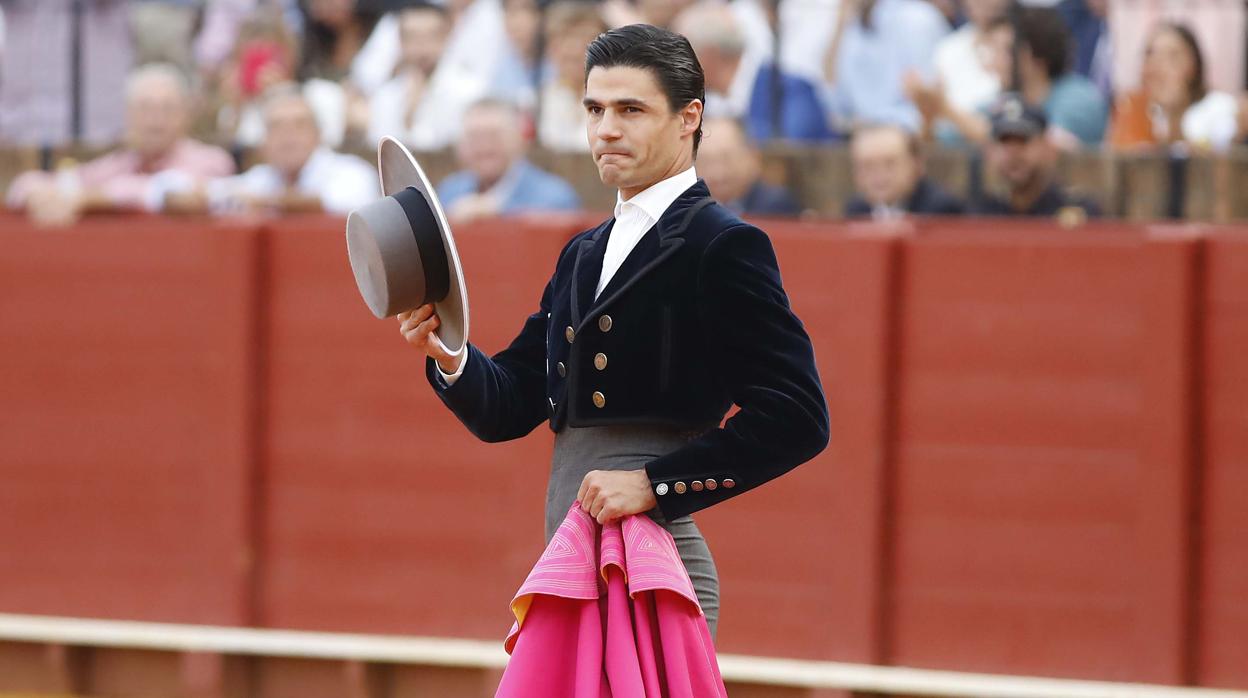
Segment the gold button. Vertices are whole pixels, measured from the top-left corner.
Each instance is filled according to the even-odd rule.
[[[687,485],[683,482],[677,482],[674,486],[674,491],[678,494],[684,494],[687,490]]]
[[[575,336],[575,332],[573,327],[567,326],[565,330],[565,337],[568,343],[573,343]]]
[[[607,366],[608,360],[606,355],[602,353],[597,353],[594,358],[594,365],[596,369],[600,371],[604,370]]]
[[[713,479],[709,478],[705,480],[705,486],[707,490],[714,490],[718,488],[718,483]]]
[[[696,480],[690,483],[691,489],[695,492],[701,492],[704,488],[703,481]]]
[[[604,315],[599,318],[598,325],[600,330],[605,333],[610,331],[613,325],[613,321],[610,315]]]
[[[566,377],[567,371],[566,366],[564,362],[557,362],[557,370],[558,374],[562,377]]]
[[[595,406],[600,409],[605,407],[606,401],[605,395],[599,391],[595,391],[592,395],[592,399]]]
[[[725,489],[730,489],[734,488],[736,483],[733,479],[724,479],[722,484]]]

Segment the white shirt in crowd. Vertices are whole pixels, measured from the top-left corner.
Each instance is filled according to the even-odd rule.
[[[320,147],[310,156],[299,173],[294,189],[301,194],[318,198],[326,211],[345,215],[351,211],[378,198],[381,194],[375,168],[356,156],[337,153],[325,147]],[[275,167],[267,164],[259,164],[238,175],[213,179],[204,185],[210,212],[218,214],[227,214],[241,207],[242,201],[247,196],[278,196],[287,189],[284,179]],[[168,171],[154,176],[149,187],[149,196],[153,210],[159,210],[167,193],[190,191],[197,186],[196,180],[182,172]]]
[[[481,75],[456,71],[441,65],[435,71],[424,91],[410,123],[404,123],[408,100],[409,82],[407,76],[399,75],[377,88],[370,101],[370,120],[368,134],[370,142],[377,142],[384,136],[393,136],[417,150],[437,150],[453,144],[458,138],[463,114],[471,104],[485,95],[488,85]]]
[[[595,292],[595,301],[602,292],[644,235],[653,227],[677,198],[698,181],[695,168],[691,166],[683,172],[656,183],[626,200],[617,191],[617,201],[614,211],[615,221],[609,235],[602,268]],[[460,377],[467,363],[467,355],[455,373],[447,374],[438,369],[442,380],[450,386]]]
[[[978,30],[969,23],[943,38],[936,46],[933,57],[937,75],[946,98],[953,107],[962,112],[973,112],[990,104],[1000,91],[999,79],[986,67],[984,48],[977,41]]]
[[[1238,129],[1238,100],[1229,93],[1217,91],[1209,91],[1201,100],[1188,108],[1182,116],[1180,126],[1183,141],[1189,144],[1218,151],[1227,149],[1233,142]],[[1170,131],[1169,120],[1164,109],[1154,106],[1149,113],[1154,133],[1159,140],[1165,141]]]

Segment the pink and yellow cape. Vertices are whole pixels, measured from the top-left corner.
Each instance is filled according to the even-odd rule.
[[[687,573],[670,534],[644,515],[632,516],[601,526],[575,504],[510,604],[517,619],[504,644],[511,657],[496,695],[503,698],[727,698],[710,634]]]

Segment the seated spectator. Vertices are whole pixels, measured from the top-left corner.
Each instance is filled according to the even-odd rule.
[[[1013,72],[1013,55],[1018,57],[1019,94],[1030,104],[1042,109],[1049,124],[1048,138],[1061,150],[1072,150],[1101,143],[1104,137],[1108,115],[1108,106],[1098,89],[1086,78],[1069,70],[1070,54],[1069,33],[1061,17],[1052,8],[1028,7],[1021,10],[1017,31],[1003,18],[990,27],[988,40],[993,56],[991,61],[1003,85],[1009,84]],[[931,88],[911,80],[906,87],[923,112],[928,130],[936,119],[944,118],[953,123],[963,139],[976,144],[985,144],[991,137],[990,123],[984,113],[957,109]]]
[[[945,18],[934,6],[924,0],[842,0],[832,37],[825,57],[825,75],[830,87],[830,105],[834,128],[848,133],[862,123],[892,123],[916,132],[921,126],[920,115],[904,90],[903,77],[913,72],[931,82],[930,68],[936,45],[950,30]]]
[[[724,117],[705,120],[703,127],[706,135],[700,144],[697,161],[697,172],[705,181],[712,195],[722,204],[738,214],[762,216],[795,216],[801,213],[801,206],[785,188],[768,184],[761,180],[761,155],[748,140],[739,122]]]
[[[152,193],[152,178],[159,173],[174,171],[196,180],[233,174],[234,162],[226,151],[188,138],[189,100],[187,81],[175,67],[162,64],[153,64],[139,69],[130,75],[125,92],[126,122],[125,145],[120,149],[84,164],[55,173],[29,172],[17,177],[8,193],[7,204],[15,208],[25,208],[33,219],[44,224],[70,224],[87,212],[156,209],[160,202]]]
[[[688,38],[704,70],[706,86],[706,115],[710,118],[721,117],[744,120],[750,138],[754,140],[781,139],[817,141],[833,139],[833,134],[827,124],[824,107],[814,85],[798,77],[779,72],[775,65],[747,52],[745,38],[730,7],[714,2],[703,2],[683,12],[677,20],[675,30]]]
[[[217,128],[224,141],[239,149],[248,149],[259,145],[265,133],[262,98],[269,88],[294,80],[297,47],[280,14],[273,8],[261,8],[242,22],[232,53],[217,71],[218,95]],[[358,140],[362,137],[363,123],[348,123],[349,102],[358,98],[336,82],[319,78],[311,78],[303,82],[302,88],[317,117],[324,142],[332,148],[340,147],[345,140]]]
[[[1231,144],[1237,133],[1238,101],[1230,94],[1210,90],[1206,87],[1204,58],[1194,34],[1184,25],[1163,22],[1154,32],[1147,44],[1143,66],[1141,91],[1124,95],[1117,103],[1111,141],[1117,148],[1182,143],[1199,149],[1223,150]]]
[[[463,117],[463,132],[456,149],[458,161],[463,169],[447,177],[436,190],[451,222],[466,222],[485,217],[540,211],[564,210],[571,211],[579,209],[580,202],[573,188],[565,181],[532,165],[524,157],[526,142],[522,120],[516,106],[498,100],[484,99],[470,107]]]
[[[850,149],[856,193],[847,204],[845,212],[846,217],[870,217],[878,219],[890,219],[908,214],[927,215],[957,215],[964,212],[964,204],[925,176],[923,158],[918,137],[897,126],[889,125],[872,125],[859,128],[853,135]]]
[[[296,84],[276,86],[266,94],[263,109],[265,132],[260,151],[263,161],[241,174],[197,184],[182,177],[161,177],[156,186],[164,189],[164,209],[172,213],[249,213],[266,212],[289,213],[326,211],[343,215],[381,196],[375,167],[355,156],[337,153],[322,144],[317,121],[310,103]]]
[[[548,39],[549,55],[554,71],[553,78],[543,86],[540,97],[541,103],[537,133],[540,143],[547,149],[566,152],[588,152],[589,146],[586,136],[587,116],[582,100],[584,91],[586,50],[589,43],[607,28],[596,4],[572,0],[556,0],[546,9],[546,35]]]
[[[940,40],[935,49],[934,61],[938,83],[946,102],[954,108],[964,112],[988,109],[1001,90],[1001,81],[986,58],[990,52],[988,30],[997,21],[1004,17],[1010,0],[965,0],[964,5],[967,21],[958,29]]]
[[[974,207],[974,212],[983,215],[1008,216],[1056,216],[1063,219],[1079,220],[1100,215],[1100,208],[1095,202],[1068,194],[1055,181],[1056,148],[1045,136],[1048,126],[1044,112],[1025,103],[1018,95],[1007,95],[991,116],[991,142],[987,149],[987,162],[991,177],[1005,187],[1005,197],[986,197]]]
[[[458,137],[463,111],[486,92],[489,76],[468,74],[442,63],[448,33],[451,28],[450,17],[443,7],[425,2],[416,2],[399,11],[400,58],[394,77],[377,89],[371,100],[368,132],[370,144],[374,144],[383,136],[390,135],[417,149],[430,150],[446,147]]]

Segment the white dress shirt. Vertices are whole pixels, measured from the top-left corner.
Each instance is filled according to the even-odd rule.
[[[658,182],[627,200],[618,192],[614,214],[615,222],[609,234],[602,267],[595,293],[595,301],[644,235],[652,228],[677,198],[697,182],[696,170],[692,166],[682,172]],[[457,371],[452,374],[443,373],[439,366],[439,373],[448,386],[454,383],[462,373],[467,362],[466,354]]]

